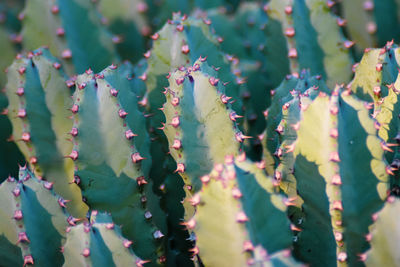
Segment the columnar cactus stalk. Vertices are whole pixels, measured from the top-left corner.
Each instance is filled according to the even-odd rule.
[[[75,182],[81,187],[83,197],[90,208],[102,211],[110,212],[115,223],[122,226],[122,232],[125,237],[133,241],[133,249],[138,256],[155,264],[165,261],[165,257],[162,250],[164,243],[163,236],[165,232],[165,216],[160,208],[158,197],[152,192],[152,182],[148,177],[151,164],[150,147],[150,141],[145,124],[145,119],[138,106],[138,94],[135,81],[130,78],[132,73],[129,64],[117,67],[113,65],[98,74],[94,74],[89,70],[84,74],[77,77],[73,104],[71,109],[74,121],[71,131],[74,146],[69,156],[75,163]]]
[[[85,222],[81,224],[67,228],[67,240],[62,249],[65,259],[65,266],[140,266],[148,261],[142,260],[134,255],[131,248],[132,243],[133,242],[122,237],[120,227],[114,224],[110,216],[106,214],[100,214],[96,211],[92,211],[91,214],[90,222]]]
[[[286,105],[294,96],[305,93],[309,88],[311,91],[324,92],[328,93],[330,90],[320,76],[311,76],[308,71],[302,71],[299,76],[295,75],[288,75],[285,80],[281,83],[279,87],[273,90],[273,100],[270,107],[264,112],[264,117],[265,115],[267,125],[266,130],[260,137],[264,146],[263,157],[266,170],[269,175],[274,175],[274,169],[279,162],[279,158],[282,153],[278,150],[281,143],[281,136],[283,133],[283,128],[279,126],[283,117],[283,111],[287,109],[290,105]]]
[[[263,112],[271,103],[270,90],[278,86],[287,73],[289,73],[289,62],[287,56],[281,56],[287,54],[286,41],[282,33],[281,25],[268,17],[266,13],[262,8],[260,4],[254,3],[244,3],[239,6],[235,14],[230,15],[220,9],[209,10],[206,14],[211,21],[211,26],[215,31],[217,35],[222,37],[224,41],[220,44],[223,51],[236,57],[242,59],[236,64],[237,71],[241,71],[247,82],[248,91],[242,94],[249,127],[248,131],[249,135],[255,136],[261,133],[265,128],[265,121],[263,116]],[[254,141],[259,142],[255,138]]]
[[[53,55],[61,58],[68,74],[77,73],[82,73],[90,67],[97,73],[114,61],[118,59],[112,37],[101,24],[100,17],[91,1],[81,0],[72,0],[68,1],[62,0],[34,0],[32,1],[27,1],[24,12],[22,35],[23,39],[23,46],[25,50],[33,50],[44,45],[48,46]]]
[[[292,151],[295,147],[297,138],[297,129],[304,112],[306,108],[321,92],[324,93],[324,91],[319,91],[317,87],[312,87],[303,92],[299,91],[292,91],[292,99],[284,104],[282,108],[282,119],[276,128],[281,136],[283,135],[275,152],[274,156],[278,159],[279,163],[275,169],[275,178],[279,181],[281,190],[291,199],[293,206],[300,207],[303,203],[302,199],[298,196],[296,182],[293,171],[294,159]],[[291,209],[288,213],[292,213]]]
[[[264,251],[264,255],[272,255],[279,251],[288,249],[292,243],[292,234],[289,220],[286,216],[286,206],[281,195],[274,193],[276,189],[273,184],[273,178],[267,177],[264,172],[263,166],[245,160],[245,155],[241,154],[235,160],[233,156],[227,156],[224,164],[216,164],[210,173],[201,177],[203,184],[202,190],[194,196],[190,201],[197,209],[195,216],[184,224],[196,233],[196,248],[192,250],[194,254],[198,253],[205,266],[242,266],[255,263],[255,255],[260,248]],[[287,254],[290,255],[290,249]]]
[[[152,35],[153,41],[153,48],[146,53],[148,67],[141,77],[146,81],[150,111],[154,113],[153,122],[153,127],[159,127],[164,118],[159,110],[165,101],[165,97],[161,94],[163,86],[168,86],[165,76],[172,70],[190,64],[192,66],[199,57],[206,58],[209,64],[218,70],[218,77],[226,86],[227,95],[232,98],[233,108],[238,114],[242,112],[242,102],[240,96],[244,86],[244,81],[239,73],[231,74],[231,62],[228,60],[233,60],[233,57],[227,57],[221,52],[219,47],[218,38],[211,33],[209,25],[210,21],[206,19],[198,19],[188,18],[179,14],[175,14],[173,18],[158,32]]]
[[[21,24],[18,18],[18,13],[22,10],[23,6],[22,1],[3,1],[0,5],[0,51],[2,51],[2,55],[0,59],[0,87],[3,87],[7,81],[5,72],[3,72],[12,62],[16,53],[20,49],[19,44],[21,41],[21,37],[18,33],[20,30]]]
[[[181,68],[169,76],[169,87],[164,90],[168,101],[162,108],[166,118],[166,122],[163,128],[168,140],[171,154],[177,163],[176,171],[182,176],[186,184],[192,186],[194,191],[198,191],[201,186],[200,177],[210,172],[214,163],[222,163],[227,154],[237,155],[240,143],[247,137],[237,128],[235,121],[240,116],[230,108],[230,98],[226,94],[227,90],[219,79],[218,73],[214,70],[201,58],[195,62],[193,66],[186,68]]]
[[[376,126],[378,130],[379,137],[383,140],[382,146],[385,151],[386,160],[391,164],[391,169],[389,173],[398,175],[397,171],[400,167],[399,149],[397,143],[399,138],[398,134],[400,125],[399,117],[400,109],[399,95],[400,81],[398,78],[398,70],[399,66],[397,60],[399,52],[399,48],[390,42],[386,46],[381,49],[374,49],[366,51],[359,65],[357,66],[354,79],[348,87],[360,97],[369,101],[373,101],[368,108],[374,109],[372,115],[377,121]],[[398,179],[393,179],[392,185],[399,184]]]
[[[6,96],[0,91],[0,111],[3,115],[2,117],[0,114],[0,148],[1,146],[0,155],[0,183],[9,175],[14,176],[18,175],[18,164],[24,165],[25,160],[22,154],[19,150],[16,144],[9,139],[12,134],[12,129],[10,121],[6,115],[8,112],[7,106],[8,104]]]
[[[397,267],[400,266],[400,257],[398,253],[398,246],[400,239],[399,227],[400,227],[399,221],[396,216],[400,211],[400,200],[396,199],[393,197],[389,197],[383,209],[373,215],[373,219],[375,222],[372,227],[372,232],[367,237],[371,242],[371,249],[365,254],[361,254],[361,259],[366,261],[366,266],[370,267],[375,266],[393,266]]]
[[[136,61],[140,59],[145,51],[145,37],[150,35],[151,31],[149,23],[149,19],[145,16],[148,10],[148,6],[144,0],[137,0],[133,1],[129,0],[102,0],[98,2],[98,7],[101,13],[107,21],[108,29],[115,35],[113,40],[117,43],[116,47],[122,58],[134,61]]]
[[[168,238],[167,251],[167,266],[194,266],[195,261],[192,260],[192,253],[188,250],[194,246],[194,242],[186,228],[182,223],[183,219],[193,215],[194,210],[187,201],[182,203],[182,200],[186,197],[184,189],[183,191],[184,182],[177,173],[168,175],[160,186],[160,190],[162,193],[160,202],[167,215],[168,231],[166,237]]]
[[[389,178],[381,144],[382,140],[377,135],[377,131],[374,125],[374,120],[370,118],[366,103],[358,100],[347,91],[341,92],[338,86],[330,96],[322,93],[310,104],[305,103],[301,105],[302,112],[299,124],[291,125],[286,127],[294,127],[297,133],[297,139],[282,153],[293,153],[293,160],[285,162],[292,165],[286,167],[292,170],[293,175],[297,182],[293,184],[299,197],[303,201],[301,214],[295,222],[300,231],[297,235],[295,241],[295,254],[298,259],[313,265],[328,265],[351,266],[360,264],[359,254],[364,253],[368,247],[368,243],[365,237],[369,232],[368,228],[372,223],[371,216],[381,208],[389,190]],[[278,180],[287,178],[276,173],[274,177]],[[363,170],[361,176],[359,170]]]
[[[0,64],[0,70],[5,70],[12,62],[15,54],[16,54],[16,50],[13,44],[9,41],[9,36],[5,28],[0,26],[0,51],[5,55],[1,57]],[[0,86],[4,86],[6,82],[6,76],[3,71],[1,71],[0,74]]]
[[[164,0],[160,1],[145,0],[144,2],[148,5],[149,9],[147,16],[152,19],[152,24],[153,28],[157,29],[161,27],[163,23],[169,19],[172,13],[180,12],[183,14],[189,14],[197,8],[205,10],[218,7],[223,8],[229,10],[234,10],[240,4],[240,0],[180,0],[168,1]]]
[[[382,49],[366,49],[364,54],[360,62],[356,67],[355,77],[348,86],[359,98],[368,101],[378,102],[382,97],[386,97],[388,94],[388,86],[390,86],[396,81],[398,74],[398,69],[399,65],[397,61],[399,53],[399,48],[391,42],[388,42]]]
[[[236,12],[230,16],[219,9],[210,10],[206,13],[211,22],[211,26],[215,31],[217,35],[222,37],[224,41],[220,44],[223,51],[244,60],[243,65],[249,64],[248,60],[255,61],[259,63],[258,73],[263,73],[267,77],[258,77],[259,80],[265,79],[264,86],[268,89],[278,86],[287,73],[289,73],[289,62],[287,57],[280,56],[287,53],[286,45],[286,41],[283,35],[280,23],[271,19],[259,4],[255,3],[245,3],[240,5]],[[262,83],[259,81],[254,81],[260,84]],[[253,90],[250,86],[248,90]],[[266,100],[268,105],[270,100]]]
[[[62,266],[64,259],[60,249],[65,241],[65,230],[68,225],[74,225],[78,220],[66,213],[66,200],[54,193],[52,182],[38,180],[30,170],[26,167],[21,167],[19,173],[19,178],[17,179],[10,177],[0,185],[0,200],[2,204],[0,208],[1,219],[0,230],[0,244],[1,248],[0,257],[0,261],[3,266],[24,266],[28,265],[43,266]]]
[[[371,47],[377,47],[384,46],[386,42],[391,41],[393,38],[397,43],[399,40],[399,31],[400,19],[398,15],[399,2],[395,0],[342,0],[340,3],[348,32],[357,44],[356,47],[360,50]]]
[[[352,61],[350,56],[349,49],[354,43],[345,39],[340,29],[341,23],[338,23],[337,19],[330,11],[326,0],[299,0],[295,1],[289,0],[271,0],[266,7],[267,13],[270,18],[281,22],[283,31],[287,39],[288,55],[290,62],[290,67],[292,72],[298,72],[303,69],[310,69],[312,75],[322,75],[331,88],[336,82],[348,82],[351,77],[351,71]]]
[[[66,199],[71,201],[67,205],[71,214],[78,217],[83,217],[88,209],[82,201],[79,188],[73,183],[73,163],[63,157],[70,152],[72,145],[68,140],[68,132],[73,124],[68,117],[71,113],[67,110],[72,104],[70,91],[65,82],[65,75],[59,62],[51,56],[47,49],[39,49],[25,57],[18,57],[8,71],[8,82],[6,88],[6,92],[9,101],[8,116],[13,126],[13,137],[22,152],[37,176],[43,177],[54,184],[55,191]]]

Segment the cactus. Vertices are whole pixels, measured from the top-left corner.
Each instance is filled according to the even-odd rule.
[[[165,79],[165,75],[169,72],[183,65],[193,65],[196,60],[200,57],[207,57],[209,65],[213,66],[219,70],[219,79],[223,82],[227,82],[226,89],[227,95],[236,100],[232,107],[237,113],[241,113],[242,107],[240,96],[243,89],[243,82],[242,78],[231,73],[230,58],[225,56],[219,49],[217,37],[210,32],[209,24],[209,20],[204,20],[189,18],[175,14],[173,18],[158,32],[153,35],[154,42],[152,49],[144,55],[148,58],[148,67],[141,77],[146,80],[147,90],[147,97],[149,101],[150,111],[154,114],[152,126],[159,127],[163,119],[162,113],[156,109],[161,108],[165,100],[160,89],[168,85]]]
[[[399,93],[398,89],[400,86],[398,79],[398,70],[399,66],[397,60],[399,49],[390,42],[386,46],[381,49],[377,49],[367,50],[360,63],[356,68],[355,77],[349,87],[354,92],[360,97],[369,101],[373,101],[369,107],[374,110],[372,116],[376,119],[379,137],[383,140],[382,146],[385,151],[386,160],[391,164],[390,173],[395,175],[395,179],[392,179],[392,186],[399,185],[398,172],[392,173],[398,170],[400,158],[398,154],[399,150],[397,143],[399,128],[399,119],[398,115],[400,111],[399,98]]]
[[[346,21],[346,27],[351,37],[357,43],[356,47],[360,50],[372,47],[380,47],[385,45],[385,43],[394,39],[396,42],[400,41],[398,37],[400,33],[399,31],[400,19],[398,12],[399,6],[399,2],[395,0],[344,0],[340,3],[343,15],[343,16]]]
[[[210,174],[202,176],[203,188],[190,201],[197,209],[195,216],[185,223],[187,227],[194,230],[196,237],[196,247],[193,252],[198,253],[205,266],[244,266],[254,261],[253,251],[255,247],[260,246],[267,251],[269,255],[281,250],[289,248],[292,242],[292,234],[289,221],[285,214],[286,208],[282,197],[274,193],[273,179],[265,176],[261,166],[246,161],[243,153],[235,159],[231,156],[227,156],[224,164],[216,164]],[[258,209],[261,205],[264,209]]]
[[[121,229],[112,222],[111,216],[104,214],[100,214],[96,211],[91,212],[90,222],[88,222],[67,228],[67,240],[63,248],[63,253],[65,258],[65,262],[64,266],[132,266],[134,265],[139,266],[149,261],[138,259],[133,253],[131,249],[132,241],[125,239],[121,236]]]
[[[366,266],[399,266],[400,260],[397,249],[400,239],[399,232],[399,223],[395,216],[400,210],[400,200],[390,197],[381,211],[373,215],[373,219],[375,222],[372,227],[373,228],[371,233],[367,235],[367,239],[371,242],[371,249],[365,254],[360,255],[361,259],[366,261]]]
[[[182,221],[185,216],[187,217],[193,214],[192,207],[186,202],[184,202],[182,206],[182,201],[186,196],[183,189],[184,185],[183,181],[178,174],[169,174],[164,180],[160,188],[162,192],[160,201],[167,215],[168,231],[166,237],[168,238],[167,251],[167,266],[194,266],[194,262],[190,259],[192,253],[188,250],[194,246],[189,234],[184,225],[182,225]]]
[[[202,58],[195,62],[192,67],[181,68],[169,76],[169,86],[166,90],[167,101],[163,108],[166,119],[164,131],[168,139],[171,154],[177,162],[177,172],[182,176],[186,184],[193,186],[192,191],[198,191],[202,185],[199,177],[211,171],[213,163],[222,163],[226,154],[238,155],[239,145],[245,138],[235,124],[236,119],[239,115],[234,111],[230,109],[229,97],[225,94],[226,90],[218,77],[217,72],[207,65]]]
[[[13,45],[9,40],[9,36],[3,27],[0,27],[0,50],[4,52],[4,57],[1,58],[0,65],[0,70],[2,70],[0,76],[0,85],[3,86],[6,82],[6,76],[3,71],[4,70],[12,63],[16,51]]]
[[[134,61],[136,61],[140,59],[145,51],[145,47],[146,41],[145,36],[149,36],[151,29],[149,25],[148,18],[144,14],[148,11],[148,6],[145,2],[141,1],[117,0],[119,1],[109,0],[101,0],[98,4],[99,12],[106,18],[109,30],[116,36],[114,38],[117,43],[116,47],[119,54],[124,59],[128,59]]]
[[[21,8],[21,1],[16,1],[12,2],[0,3],[0,51],[2,51],[2,56],[0,60],[0,86],[3,87],[6,82],[6,76],[3,70],[5,70],[12,62],[16,53],[19,49],[18,43],[21,41],[18,32],[20,29],[20,22],[18,19],[18,13]]]
[[[138,256],[147,260],[151,260],[153,264],[164,261],[164,257],[162,249],[164,242],[162,237],[165,232],[165,217],[159,206],[158,199],[152,191],[152,182],[148,177],[151,164],[150,147],[150,142],[145,125],[145,119],[138,107],[138,93],[131,78],[132,68],[128,65],[117,67],[112,65],[97,75],[89,71],[76,78],[76,88],[72,108],[74,124],[71,131],[74,145],[69,157],[75,162],[75,182],[79,184],[84,198],[89,207],[97,210],[111,212],[113,220],[117,225],[123,225],[122,232],[125,237],[133,241],[133,249]]]
[[[234,15],[230,16],[222,12],[218,9],[211,10],[207,12],[208,19],[211,19],[211,26],[214,28],[217,35],[222,37],[224,41],[221,43],[221,47],[224,52],[234,55],[241,59],[255,61],[259,66],[257,79],[264,78],[259,76],[266,75],[263,87],[268,90],[278,86],[281,81],[289,71],[289,63],[287,57],[280,56],[287,53],[286,47],[286,42],[282,34],[282,30],[279,23],[268,17],[259,4],[253,3],[243,3]],[[265,105],[269,105],[269,101],[264,96]],[[261,85],[261,81],[253,81],[257,82]],[[248,89],[252,90],[250,84]],[[247,82],[251,82],[250,78]]]
[[[282,1],[278,0],[271,0],[267,6],[267,13],[271,19],[280,21],[283,30],[287,40],[288,56],[290,60],[290,68],[292,72],[298,72],[303,69],[310,69],[311,75],[322,75],[330,87],[339,82],[348,82],[351,77],[351,71],[352,61],[348,50],[354,43],[344,38],[340,28],[341,23],[338,23],[336,18],[330,11],[326,1],[320,0],[300,0],[296,1],[286,0]]]
[[[282,134],[282,127],[278,128],[279,125],[283,117],[282,110],[286,108],[285,104],[291,100],[293,96],[291,95],[301,94],[311,88],[314,90],[328,93],[330,90],[321,78],[321,76],[311,76],[308,71],[302,71],[300,76],[292,75],[287,76],[285,80],[281,83],[279,87],[273,90],[273,94],[271,106],[264,112],[266,119],[266,125],[267,123],[266,131],[261,136],[264,148],[263,155],[263,159],[265,163],[266,170],[269,175],[273,175],[274,169],[279,162],[275,157],[282,153],[278,151],[281,141],[280,135]]]
[[[349,85],[352,91],[361,99],[368,101],[378,101],[380,98],[388,95],[388,89],[387,87],[395,82],[398,74],[398,65],[397,61],[398,53],[398,48],[390,42],[380,49],[367,49],[364,54],[361,61],[356,67],[356,72],[354,78]]]
[[[192,11],[196,9],[200,9],[205,10],[220,7],[231,11],[238,7],[240,0],[181,0],[170,1],[168,0],[147,0],[144,2],[148,5],[148,10],[147,15],[151,20],[152,27],[157,30],[163,25],[163,23],[169,19],[173,13],[178,13],[189,15]]]
[[[21,166],[19,182],[10,177],[1,183],[0,266],[207,266],[337,266],[396,265],[395,234],[389,236],[400,193],[400,120],[398,47],[391,40],[398,30],[397,0],[367,1],[281,0],[260,1],[158,0],[28,0],[4,0],[0,5],[0,67],[6,67],[15,58],[6,75],[0,77],[0,86],[7,76],[6,94],[8,102],[0,92],[0,112],[9,116],[0,117],[0,176],[17,175],[17,165],[27,161],[32,172]],[[380,45],[389,40],[382,49],[366,48]],[[358,60],[363,50],[364,55],[359,63],[353,65],[353,59]]]
[[[6,88],[6,93],[9,101],[8,116],[13,126],[13,135],[19,148],[35,171],[35,175],[42,177],[53,183],[57,193],[66,199],[71,200],[67,205],[71,214],[77,217],[83,217],[86,212],[87,208],[81,199],[80,189],[73,183],[73,165],[69,160],[64,158],[73,146],[67,139],[72,122],[67,118],[70,114],[67,109],[71,106],[70,91],[65,82],[65,76],[58,61],[52,57],[47,49],[40,49],[24,57],[17,58],[8,71],[8,82]]]
[[[281,81],[289,71],[289,62],[287,57],[281,57],[287,54],[286,45],[286,40],[282,34],[281,25],[275,21],[269,18],[260,5],[255,3],[243,3],[233,15],[222,13],[221,9],[210,10],[206,13],[211,22],[211,26],[215,31],[217,35],[222,37],[224,41],[220,44],[223,51],[236,57],[241,59],[236,65],[236,71],[241,71],[242,75],[246,77],[248,92],[243,93],[244,98],[243,100],[246,111],[247,119],[249,126],[247,133],[252,136],[256,136],[262,133],[265,126],[265,121],[263,116],[263,112],[270,104],[270,90],[278,86]],[[254,139],[254,144],[257,144],[258,140]]]
[[[381,141],[377,136],[373,120],[369,118],[369,112],[364,102],[358,100],[347,91],[341,92],[338,86],[330,97],[322,92],[311,104],[304,103],[301,107],[302,111],[299,125],[286,125],[295,128],[297,137],[292,146],[286,146],[284,153],[293,153],[291,161],[283,161],[283,163],[293,164],[285,167],[292,170],[292,174],[296,181],[292,185],[303,202],[301,214],[297,219],[296,224],[300,232],[296,235],[295,250],[295,257],[310,264],[341,265],[360,265],[358,254],[364,253],[368,246],[365,236],[368,232],[368,228],[372,223],[371,216],[381,207],[389,189],[389,177],[387,173]],[[274,178],[285,180],[291,178],[276,174]],[[364,170],[362,176],[357,173],[360,169]]]
[[[324,93],[324,90],[318,90],[318,87],[313,86],[305,91],[291,91],[292,99],[284,104],[282,107],[282,119],[276,129],[279,134],[283,136],[279,142],[274,155],[277,159],[278,163],[274,170],[275,179],[280,180],[280,187],[291,200],[294,207],[301,207],[303,200],[297,196],[296,180],[293,174],[293,165],[295,159],[292,152],[296,144],[297,135],[296,126],[300,123],[304,110],[302,107],[307,107],[320,93]],[[289,214],[296,213],[296,209],[290,206],[288,212]]]
[[[23,165],[25,161],[23,156],[14,142],[9,139],[11,135],[12,131],[11,124],[6,116],[0,116],[0,147],[2,148],[0,151],[0,184],[8,175],[14,176],[18,176],[18,168],[17,164]],[[8,112],[7,105],[7,100],[4,94],[0,93],[0,111],[1,109],[4,115]]]
[[[65,208],[66,201],[61,197],[55,194],[52,188],[53,184],[45,180],[39,181],[27,167],[20,167],[18,180],[10,177],[0,185],[0,196],[2,205],[0,208],[1,219],[0,228],[0,245],[2,249],[0,255],[0,260],[3,266],[20,266],[24,265],[49,266],[61,266],[64,261],[63,255],[60,249],[65,239],[65,230],[68,225],[73,225],[78,221],[68,214]]]
[[[68,74],[84,72],[86,69],[91,68],[97,73],[114,61],[118,60],[115,47],[112,41],[112,37],[104,28],[101,24],[100,17],[91,2],[86,0],[73,0],[67,1],[59,0],[53,1],[39,0],[28,1],[23,12],[24,16],[22,33],[23,41],[23,46],[25,50],[33,50],[44,45],[48,46],[52,54],[61,58]]]

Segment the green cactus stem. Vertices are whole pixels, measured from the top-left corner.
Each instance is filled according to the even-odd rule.
[[[210,172],[214,163],[222,163],[226,154],[237,155],[240,143],[246,138],[237,127],[235,122],[239,115],[229,107],[230,98],[225,94],[227,90],[219,79],[218,73],[210,67],[203,59],[198,59],[192,67],[181,68],[169,76],[169,86],[166,90],[167,103],[162,107],[166,120],[164,131],[168,139],[171,154],[177,163],[176,171],[182,176],[186,184],[193,186],[192,191],[198,191],[202,185],[199,177]]]
[[[212,34],[209,26],[210,22],[207,20],[196,19],[178,14],[175,14],[173,18],[167,22],[161,30],[152,36],[154,40],[152,49],[144,55],[148,58],[147,69],[141,76],[146,82],[148,93],[147,97],[149,101],[149,110],[153,114],[152,121],[153,128],[160,127],[160,123],[164,121],[164,117],[160,109],[165,102],[165,98],[162,92],[162,88],[168,86],[165,76],[170,72],[182,66],[193,65],[198,58],[207,58],[208,64],[218,69],[219,77],[222,83],[227,83],[226,87],[227,95],[234,100],[233,108],[238,114],[242,113],[242,102],[240,97],[244,87],[244,80],[239,73],[232,74],[231,69],[231,62],[234,57],[227,57],[220,49],[218,38]]]
[[[48,46],[52,54],[62,59],[64,65],[68,74],[79,73],[83,73],[86,69],[91,68],[97,73],[113,62],[118,60],[116,49],[111,36],[101,24],[100,17],[91,1],[81,0],[53,0],[49,1],[45,0],[33,0],[27,2],[23,12],[24,14],[22,34],[23,40],[23,49],[30,51],[44,45]]]
[[[66,200],[54,193],[53,184],[47,181],[37,179],[32,172],[25,167],[20,167],[18,180],[10,177],[0,185],[0,199],[2,204],[0,208],[1,219],[0,228],[0,247],[2,248],[0,254],[0,261],[3,266],[23,266],[27,265],[44,266],[62,266],[64,259],[60,249],[65,241],[65,230],[68,225],[74,225],[78,221],[66,212]]]
[[[142,260],[134,255],[131,248],[132,242],[129,240],[122,237],[120,227],[114,224],[110,216],[106,214],[100,214],[96,211],[91,212],[90,222],[88,222],[67,228],[67,240],[63,248],[63,253],[65,258],[65,262],[64,266],[102,266],[106,267],[111,266],[141,266],[149,261]]]
[[[82,202],[80,190],[73,182],[73,163],[63,157],[70,152],[72,145],[68,140],[68,132],[72,125],[68,109],[72,104],[70,91],[65,82],[65,75],[59,62],[51,56],[47,49],[39,49],[25,57],[18,57],[8,71],[8,82],[6,88],[6,93],[9,101],[8,116],[13,126],[13,137],[22,153],[35,171],[35,175],[54,183],[55,191],[66,199],[71,201],[67,205],[71,214],[77,217],[82,217],[86,214],[87,206]]]
[[[330,90],[320,76],[311,76],[308,71],[302,71],[299,76],[295,75],[288,75],[285,80],[283,80],[279,87],[273,90],[273,94],[271,106],[263,112],[265,117],[267,126],[266,131],[259,137],[263,140],[262,142],[264,147],[263,158],[268,175],[273,175],[275,168],[279,162],[279,156],[281,153],[277,151],[281,143],[282,128],[278,127],[283,117],[283,111],[286,107],[285,104],[291,100],[294,95],[302,94],[311,88],[315,91],[328,93]]]
[[[399,41],[399,33],[400,18],[398,12],[400,2],[396,0],[343,0],[340,4],[342,9],[344,18],[346,22],[346,29],[356,43],[356,47],[360,52],[364,49],[372,47],[380,47],[385,45],[385,43],[392,40]]]
[[[382,210],[372,216],[375,222],[372,227],[372,232],[365,237],[371,242],[371,248],[367,253],[359,255],[361,260],[366,260],[366,266],[370,267],[375,266],[392,266],[396,267],[400,266],[400,257],[397,248],[400,239],[399,226],[400,228],[399,222],[396,216],[400,211],[400,201],[393,197],[389,197],[388,200]]]
[[[292,170],[292,174],[296,181],[293,185],[298,195],[302,200],[301,210],[302,215],[297,217],[296,226],[300,229],[295,239],[295,256],[299,259],[312,265],[341,266],[356,266],[361,265],[358,255],[364,253],[368,247],[368,243],[365,237],[372,222],[371,215],[381,208],[389,190],[389,177],[380,138],[374,125],[374,120],[369,117],[369,112],[365,103],[352,96],[350,91],[341,92],[338,86],[330,96],[322,93],[310,103],[304,102],[301,107],[302,113],[298,124],[287,126],[295,129],[297,138],[291,145],[286,147],[283,153],[292,153],[292,159],[281,163],[290,165],[285,167]],[[283,181],[287,178],[277,171],[274,178]],[[363,170],[361,176],[359,170]]]
[[[0,129],[1,127],[0,136],[0,147],[2,148],[0,152],[0,182],[7,178],[6,177],[10,175],[14,177],[18,175],[18,164],[23,165],[25,162],[24,156],[22,154],[19,150],[16,144],[9,139],[12,135],[12,127],[10,122],[6,114],[8,114],[8,108],[7,110],[8,102],[6,96],[0,91],[0,110],[3,116],[0,115]]]
[[[224,164],[216,164],[211,173],[201,177],[203,184],[202,190],[194,196],[189,202],[197,208],[195,216],[186,222],[186,226],[194,231],[196,235],[196,248],[192,250],[194,254],[198,253],[205,266],[243,266],[257,262],[257,247],[261,247],[265,254],[272,255],[277,252],[288,249],[286,256],[290,255],[290,247],[292,243],[292,234],[289,220],[286,216],[286,208],[283,197],[275,193],[276,189],[273,184],[273,179],[266,176],[262,166],[245,160],[245,155],[241,154],[235,160],[233,156],[227,156]]]
[[[320,0],[299,0],[295,1],[287,0],[273,0],[268,3],[266,9],[270,18],[280,21],[287,40],[288,54],[290,61],[290,67],[292,72],[298,72],[303,69],[310,69],[311,75],[321,75],[326,81],[328,86],[332,87],[337,83],[348,82],[351,77],[351,70],[352,62],[349,49],[354,43],[345,39],[338,24],[335,16],[331,13],[326,1]]]
[[[379,49],[366,49],[360,63],[356,65],[355,73],[355,77],[348,86],[359,98],[368,101],[372,101],[376,102],[380,100],[380,98],[388,95],[388,87],[396,81],[398,74],[398,70],[399,66],[397,60],[399,52],[399,48],[391,42],[388,42],[385,46]]]
[[[145,37],[149,37],[151,30],[147,16],[148,6],[146,2],[141,0],[137,0],[133,1],[129,0],[101,0],[98,4],[99,11],[107,21],[108,28],[114,35],[114,39],[116,42],[116,47],[119,54],[122,58],[136,62],[140,59],[145,51],[146,41]]]
[[[84,198],[90,208],[104,212],[110,212],[115,223],[122,226],[122,232],[125,237],[133,241],[133,249],[136,255],[146,260],[151,260],[151,264],[156,265],[165,262],[164,248],[165,216],[159,207],[159,200],[152,190],[152,181],[148,178],[151,165],[150,146],[150,141],[146,128],[145,118],[139,108],[138,98],[139,88],[135,87],[135,81],[131,79],[132,67],[128,65],[116,66],[112,65],[97,75],[88,70],[85,74],[77,77],[74,98],[74,103],[71,108],[74,124],[71,131],[74,145],[69,157],[75,162],[75,182],[79,184]]]

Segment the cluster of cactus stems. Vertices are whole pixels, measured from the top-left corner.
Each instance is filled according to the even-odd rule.
[[[0,266],[353,266],[400,266],[397,245],[400,241],[397,214],[400,208],[400,97],[400,49],[396,44],[398,36],[400,2],[392,0],[272,0],[268,1],[148,0],[7,0],[0,4],[0,67],[7,70],[0,74],[0,111],[0,201]]]

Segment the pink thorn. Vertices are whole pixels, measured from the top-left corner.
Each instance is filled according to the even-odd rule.
[[[23,217],[22,210],[16,210],[15,209],[13,218],[18,221],[22,219]]]
[[[236,216],[236,221],[239,223],[244,223],[250,220],[248,218],[246,215],[242,210],[241,212],[239,212]]]
[[[24,258],[24,262],[23,267],[24,267],[28,264],[33,265],[34,263],[33,257],[30,255],[25,255]]]
[[[82,254],[84,257],[89,257],[90,255],[90,249],[88,248],[84,248]]]
[[[139,176],[141,177],[137,177],[137,183],[139,186],[144,185],[149,183],[146,181],[144,176]]]
[[[68,59],[72,58],[72,53],[70,49],[65,49],[67,50],[62,51],[61,57],[64,59]]]
[[[123,245],[125,248],[129,248],[132,244],[133,242],[129,240],[125,240],[123,241]]]
[[[26,110],[24,109],[20,109],[17,114],[18,117],[21,118],[25,118],[26,116]]]
[[[23,87],[19,87],[16,92],[17,95],[20,96],[24,95],[24,88]]]
[[[177,167],[175,171],[173,172],[177,173],[176,172],[180,173],[184,173],[185,171],[185,165],[182,163],[177,163]]]
[[[198,193],[196,193],[193,197],[188,200],[191,205],[194,206],[198,206],[196,205],[200,204],[201,198],[200,199],[200,194]]]
[[[132,130],[127,130],[126,132],[125,130],[125,135],[126,139],[130,140],[134,137],[135,137],[139,135],[133,133]]]
[[[79,155],[78,151],[74,150],[73,150],[68,157],[75,161],[76,160],[77,160]]]
[[[149,49],[147,52],[143,54],[146,59],[147,59],[151,56],[151,52]]]
[[[180,117],[178,116],[174,117],[173,116],[171,123],[171,125],[175,128],[177,128],[180,124]]]
[[[178,139],[174,139],[174,141],[172,147],[173,148],[177,150],[179,150],[182,146],[181,141]]]
[[[146,158],[141,157],[141,156],[137,151],[135,154],[134,152],[131,156],[132,162],[135,163],[135,164],[140,162],[144,159]]]
[[[119,117],[124,118],[129,114],[122,109],[119,109],[118,113]]]

